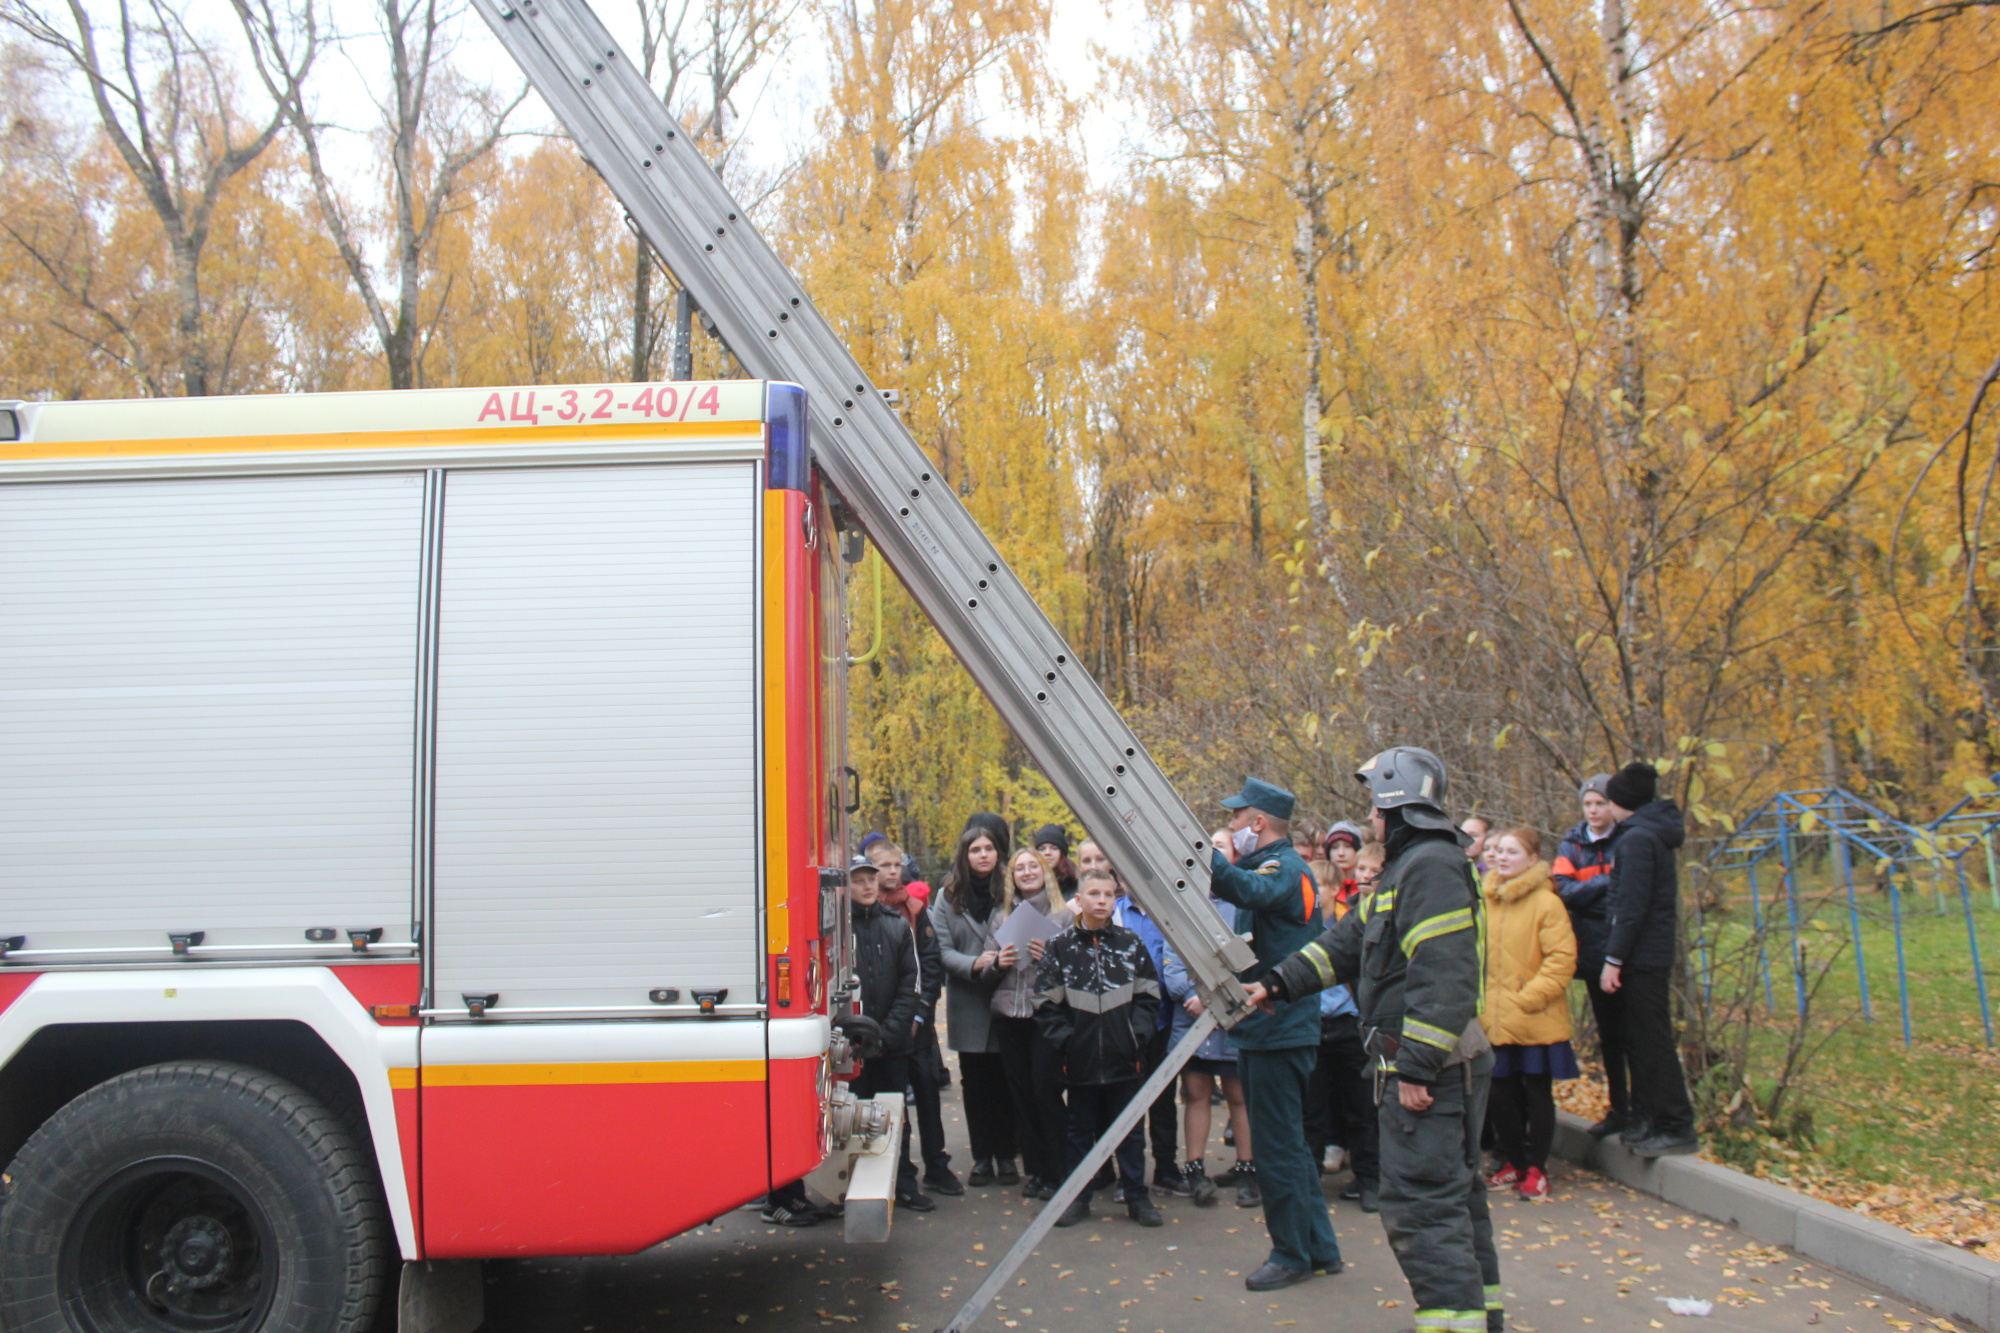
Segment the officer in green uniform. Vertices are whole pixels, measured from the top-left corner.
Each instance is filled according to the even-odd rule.
[[[1476,1018],[1483,1000],[1485,928],[1484,909],[1457,831],[1443,808],[1446,775],[1442,763],[1428,750],[1397,746],[1370,759],[1355,776],[1370,790],[1376,837],[1385,843],[1386,862],[1374,893],[1328,931],[1249,988],[1252,1003],[1275,1004],[1279,1012],[1336,982],[1357,985],[1361,1023],[1378,1072],[1382,1215],[1387,1235],[1415,1298],[1417,1333],[1475,1333],[1503,1328],[1498,1265],[1481,1170],[1480,1139],[1494,1057]]]
[[[1246,1097],[1259,1183],[1272,1247],[1268,1261],[1245,1279],[1250,1291],[1269,1291],[1302,1282],[1318,1273],[1338,1273],[1343,1266],[1314,1161],[1304,1140],[1306,1090],[1317,1059],[1319,1021],[1316,1001],[1300,999],[1243,1020],[1230,1032]],[[1218,850],[1212,853],[1212,894],[1236,906],[1235,930],[1247,935],[1259,962],[1243,979],[1275,966],[1310,942],[1319,932],[1316,885],[1307,866],[1293,849],[1288,829],[1295,802],[1290,791],[1250,778],[1239,795],[1221,803],[1235,811],[1229,830],[1253,846],[1231,865]]]

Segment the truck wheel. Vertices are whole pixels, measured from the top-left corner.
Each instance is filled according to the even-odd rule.
[[[388,1279],[391,1241],[373,1165],[346,1126],[297,1086],[248,1067],[210,1061],[180,1061],[134,1070],[99,1085],[70,1102],[31,1137],[8,1169],[8,1193],[0,1212],[0,1327],[15,1333],[357,1333],[371,1323]]]

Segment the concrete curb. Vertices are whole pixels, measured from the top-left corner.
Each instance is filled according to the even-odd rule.
[[[1840,1270],[1983,1333],[2000,1333],[2000,1264],[1810,1197],[1696,1157],[1639,1158],[1615,1140],[1595,1141],[1586,1133],[1588,1122],[1568,1112],[1559,1112],[1554,1154],[1685,1209],[1734,1226],[1752,1236]]]

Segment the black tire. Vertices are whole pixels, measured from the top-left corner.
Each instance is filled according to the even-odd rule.
[[[0,1209],[0,1328],[10,1333],[360,1333],[370,1327],[387,1286],[391,1259],[390,1232],[373,1164],[344,1123],[296,1085],[246,1066],[193,1059],[123,1073],[77,1097],[39,1128],[8,1168],[9,1193]]]

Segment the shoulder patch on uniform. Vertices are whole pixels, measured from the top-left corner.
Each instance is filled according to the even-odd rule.
[[[1257,868],[1255,873],[1262,875],[1275,875],[1281,872],[1281,864],[1274,861],[1265,863]]]

